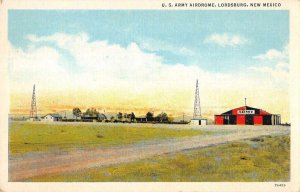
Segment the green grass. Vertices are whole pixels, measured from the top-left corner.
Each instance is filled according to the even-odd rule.
[[[226,182],[244,182],[253,181],[257,182],[272,181],[289,181],[290,167],[290,136],[280,136],[272,137],[263,137],[259,140],[253,141],[250,140],[237,142],[206,148],[193,150],[160,156],[131,163],[121,164],[104,168],[92,168],[76,172],[50,176],[41,176],[30,179],[30,181],[121,181],[127,181],[182,182],[215,182],[219,181]]]
[[[112,146],[128,144],[150,140],[172,138],[185,137],[199,135],[203,134],[203,132],[198,130],[178,130],[154,128],[149,124],[142,125],[139,127],[134,127],[129,125],[117,124],[110,125],[101,123],[97,124],[84,123],[62,124],[57,123],[53,124],[25,122],[10,122],[9,129],[9,147],[11,156],[33,152],[62,151],[68,151],[83,148],[89,148],[101,146]]]

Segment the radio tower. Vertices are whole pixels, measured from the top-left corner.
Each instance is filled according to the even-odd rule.
[[[199,91],[198,82],[198,78],[196,81],[195,99],[194,102],[194,108],[193,119],[201,118],[201,114],[200,101]]]
[[[37,112],[36,101],[35,88],[35,84],[33,87],[32,99],[31,103],[30,118],[38,119],[37,118]]]

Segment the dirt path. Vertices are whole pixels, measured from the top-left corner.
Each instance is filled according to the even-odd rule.
[[[260,128],[230,129],[226,134],[226,129],[222,131],[222,134],[200,136],[196,136],[188,138],[172,139],[133,144],[119,147],[101,148],[90,150],[81,150],[64,154],[43,154],[17,158],[17,159],[9,159],[9,181],[20,181],[36,176],[48,174],[53,174],[79,170],[85,168],[105,166],[121,163],[130,162],[154,156],[188,149],[204,147],[221,144],[238,140],[246,139],[266,135],[282,135],[290,133],[290,128],[280,127],[272,128],[264,127]]]

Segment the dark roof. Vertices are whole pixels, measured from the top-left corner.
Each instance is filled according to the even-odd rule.
[[[256,112],[254,113],[259,113],[260,111],[268,114],[271,114],[261,109],[256,108],[247,106],[240,106],[242,107],[235,108],[225,112],[220,115],[228,115],[232,114],[232,111],[235,110],[242,108],[247,108],[244,110],[255,110]]]
[[[102,117],[106,119],[107,118],[105,114],[102,113],[98,115],[98,117]]]

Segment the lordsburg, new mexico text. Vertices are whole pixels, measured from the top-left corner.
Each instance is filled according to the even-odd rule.
[[[275,3],[271,2],[273,3],[162,3],[162,7],[281,7],[281,3]]]

